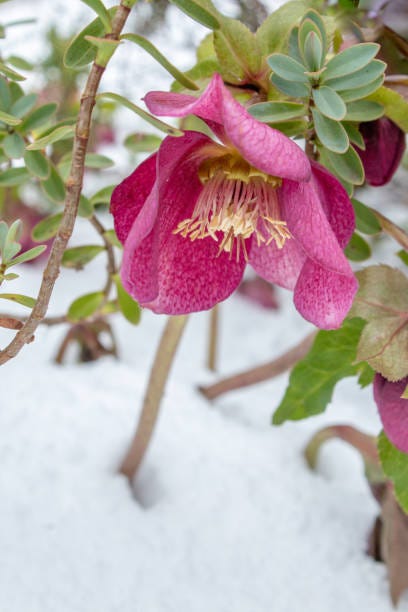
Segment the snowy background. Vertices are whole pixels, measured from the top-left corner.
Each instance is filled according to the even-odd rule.
[[[132,494],[126,479],[115,473],[134,431],[151,362],[165,319],[144,311],[142,324],[135,329],[119,317],[114,320],[121,360],[106,358],[90,365],[57,366],[51,362],[66,330],[62,328],[39,328],[35,341],[1,370],[0,436],[0,612],[328,612],[391,611],[385,567],[365,555],[367,538],[378,509],[367,488],[359,456],[339,441],[329,442],[322,450],[317,473],[308,471],[301,453],[312,433],[329,423],[354,424],[366,432],[378,433],[380,426],[370,390],[360,391],[354,379],[342,381],[326,414],[308,421],[271,428],[270,419],[288,382],[285,375],[259,386],[230,394],[209,405],[195,390],[198,385],[268,360],[298,342],[311,328],[294,310],[291,293],[279,291],[280,311],[266,311],[236,295],[221,306],[220,370],[216,377],[204,369],[208,322],[208,313],[191,316],[167,389],[157,432]],[[0,6],[0,21],[36,16],[37,25],[10,29],[8,38],[1,43],[4,55],[18,51],[32,60],[44,53],[42,35],[50,22],[59,20],[62,33],[92,19],[92,12],[78,2],[28,2],[16,0]],[[100,89],[115,91],[138,102],[148,89],[168,88],[171,79],[144,53],[129,44],[116,55]],[[191,47],[206,31],[172,7],[163,30],[151,38],[183,70],[194,62]],[[101,255],[81,273],[64,270],[53,297],[50,314],[60,314],[75,297],[103,285],[105,261]],[[25,266],[12,291],[36,295],[41,270]],[[120,116],[122,134],[147,128],[125,110]],[[82,244],[91,235],[85,221],[79,219],[72,244]],[[116,159],[123,176],[131,170],[121,149],[107,151]],[[403,191],[401,173],[395,187],[385,192],[388,203]],[[408,596],[403,597],[399,609],[408,612]],[[5,330],[0,337],[2,346],[10,336]],[[112,174],[105,172],[106,185],[114,181]],[[222,9],[232,9],[228,2],[218,2]],[[389,252],[385,240],[381,253]]]

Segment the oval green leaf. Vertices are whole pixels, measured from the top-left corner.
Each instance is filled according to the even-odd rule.
[[[23,139],[18,133],[14,132],[6,136],[2,142],[2,146],[4,151],[8,158],[13,159],[18,159],[23,157],[25,149],[25,144]]]
[[[33,298],[22,294],[6,293],[1,293],[0,298],[3,299],[9,300],[29,308],[31,309],[35,306],[36,302],[37,301]]]
[[[291,57],[281,54],[272,54],[267,60],[268,64],[276,75],[281,78],[296,83],[309,83],[309,78],[305,73],[306,69],[303,65]]]
[[[90,262],[99,254],[105,250],[105,247],[98,245],[88,245],[82,246],[75,247],[68,249],[64,252],[62,260],[62,264],[64,267],[79,270],[83,269],[84,266]]]
[[[336,55],[327,63],[324,76],[325,80],[340,77],[351,74],[367,66],[376,55],[380,47],[380,45],[376,43],[360,43],[347,48]]]
[[[359,100],[347,104],[347,112],[345,118],[348,121],[361,122],[372,121],[378,119],[384,115],[384,107],[380,104],[375,102],[363,100]]]
[[[24,183],[30,176],[26,168],[22,167],[18,168],[11,168],[0,173],[0,186],[7,187],[11,187],[20,185]]]
[[[53,201],[57,203],[63,202],[65,198],[65,186],[63,181],[55,167],[50,163],[50,172],[49,177],[41,182],[41,186],[47,196]]]
[[[216,30],[220,28],[220,24],[218,20],[214,14],[205,9],[197,3],[192,0],[168,0],[175,5],[194,20],[208,28],[212,30]]]
[[[80,68],[85,66],[95,60],[97,49],[84,37],[89,36],[99,37],[105,35],[105,28],[100,18],[98,17],[87,26],[79,33],[74,38],[66,49],[63,60],[64,64],[67,68]],[[111,19],[113,17],[118,7],[113,7],[107,11]]]
[[[87,318],[96,312],[103,302],[104,298],[104,295],[102,291],[98,291],[81,296],[72,302],[68,310],[67,316],[70,321],[75,322]]]
[[[124,316],[131,324],[136,325],[140,322],[141,314],[141,310],[139,305],[124,289],[119,275],[114,275],[114,281],[116,286],[118,303],[119,307],[121,311]]]
[[[338,154],[328,150],[326,152],[328,158],[331,166],[340,177],[346,181],[354,185],[359,185],[363,184],[365,176],[364,173],[364,169],[360,158],[352,146],[351,145],[345,154]]]
[[[57,234],[62,219],[63,213],[57,213],[57,214],[48,216],[35,225],[31,233],[32,239],[37,242],[41,242],[46,241],[52,238]]]
[[[53,143],[71,138],[73,138],[75,131],[75,127],[71,125],[64,125],[54,129],[46,135],[33,142],[27,146],[27,150],[40,150]]]
[[[24,154],[24,160],[26,167],[31,174],[41,179],[45,179],[48,178],[50,171],[50,166],[48,160],[41,151],[26,151]]]
[[[317,109],[312,109],[312,113],[313,117],[315,130],[320,141],[327,149],[336,153],[345,153],[349,146],[349,140],[346,132],[344,128],[340,123],[322,115]]]
[[[291,102],[271,102],[265,102],[252,105],[248,110],[251,115],[260,121],[267,123],[275,123],[301,117],[306,113],[306,106],[303,104]]]
[[[12,126],[16,126],[22,123],[21,119],[17,117],[10,115],[10,114],[3,111],[0,111],[0,121],[8,125]]]
[[[353,234],[349,242],[344,251],[346,257],[352,261],[359,262],[367,260],[371,255],[371,249],[368,243],[357,233],[353,233]]]
[[[42,126],[46,124],[51,118],[57,110],[57,103],[50,103],[41,106],[36,109],[29,114],[24,120],[21,125],[20,129],[23,133],[29,132]]]
[[[338,91],[360,88],[365,86],[374,81],[383,75],[386,65],[385,63],[379,60],[372,60],[367,66],[351,74],[336,78],[327,78],[326,72],[323,73],[322,78],[322,82],[326,85]]]
[[[277,74],[273,74],[271,78],[272,84],[278,89],[285,94],[294,98],[308,98],[310,94],[310,85],[302,83],[294,82],[281,78]]]
[[[346,114],[346,106],[344,102],[337,92],[326,86],[322,86],[313,90],[312,95],[317,108],[325,116],[338,121],[344,118]]]

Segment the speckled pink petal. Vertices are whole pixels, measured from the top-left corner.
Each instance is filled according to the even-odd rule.
[[[173,139],[183,150],[182,156],[173,150],[173,162],[169,145],[163,143],[158,156],[158,174],[156,184],[147,200],[141,214],[135,222],[125,244],[122,278],[126,290],[145,306],[158,313],[181,314],[211,308],[214,304],[227,298],[237,287],[242,277],[245,264],[243,259],[238,263],[224,252],[217,258],[219,244],[211,238],[198,239],[193,242],[189,239],[173,233],[179,222],[191,216],[197,198],[202,189],[197,173],[197,166],[201,163],[200,148],[208,142],[208,138],[201,134],[189,132],[182,138],[190,140],[190,148],[180,139]],[[146,223],[140,224],[139,219],[146,210],[145,218],[155,218],[150,230],[146,233]],[[161,174],[161,160],[167,170]]]
[[[293,290],[296,284],[298,277],[306,258],[305,254],[293,238],[286,241],[283,249],[278,249],[274,240],[268,245],[258,245],[254,238],[249,255],[249,262],[252,267],[262,278],[287,289]]]
[[[134,221],[140,212],[147,198],[153,187],[156,176],[156,163],[157,153],[155,153],[139,165],[133,173],[123,181],[114,189],[111,199],[110,210],[113,215],[116,234],[121,242],[125,242]]]
[[[313,175],[310,183],[299,183],[291,181],[283,181],[279,196],[282,207],[282,214],[294,239],[301,245],[308,257],[325,268],[341,274],[351,275],[351,268],[339,245],[337,238],[327,218],[320,199],[319,188]]]
[[[325,168],[316,162],[312,162],[312,171],[315,181],[315,185],[318,192],[321,204],[339,244],[342,249],[347,245],[355,229],[355,215],[353,207],[349,197],[346,191],[339,181]]]
[[[188,95],[162,92],[151,92],[145,96],[145,102],[151,112],[157,115],[181,117],[193,114],[203,119],[211,125],[215,123],[223,126],[228,140],[241,154],[249,163],[267,174],[299,181],[305,181],[309,179],[311,173],[309,160],[300,147],[281,132],[270,127],[254,119],[240,103],[236,101],[225,86],[220,75],[215,74],[207,87],[198,99]]]
[[[322,329],[335,329],[340,327],[352,304],[358,285],[356,280],[351,271],[349,275],[338,274],[311,261],[307,260],[302,269],[294,291],[294,302],[297,309],[304,318]]]
[[[377,373],[375,377],[373,386],[374,396],[384,428],[385,433],[394,445],[403,452],[408,453],[408,400],[400,398],[408,384],[408,377],[396,382],[391,382],[386,379]]]

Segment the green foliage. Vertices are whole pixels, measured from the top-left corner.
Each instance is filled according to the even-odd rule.
[[[36,302],[34,298],[21,294],[7,293],[0,293],[0,299],[5,299],[21,305],[31,309],[35,306]]]
[[[248,110],[251,115],[260,121],[268,123],[274,123],[286,121],[304,116],[307,111],[307,107],[303,103],[287,102],[275,102],[271,101],[252,105]]]
[[[385,110],[385,114],[400,127],[403,131],[408,132],[408,103],[403,96],[402,96],[397,92],[386,87],[381,87],[369,96],[369,100],[382,104]]]
[[[134,153],[148,152],[152,152],[158,149],[161,143],[162,139],[155,134],[138,133],[134,133],[128,135],[125,140],[124,144],[128,149]]]
[[[208,28],[214,30],[216,30],[221,26],[217,18],[217,13],[211,3],[207,2],[206,4],[210,6],[213,10],[209,10],[205,7],[202,6],[203,2],[197,2],[193,0],[168,0],[173,4],[174,4],[193,19]]]
[[[115,283],[117,292],[117,297],[118,305],[120,310],[124,316],[131,324],[136,325],[140,322],[141,314],[141,310],[139,305],[124,289],[119,275],[114,275],[113,279]]]
[[[367,260],[371,255],[371,248],[369,244],[359,234],[355,232],[352,237],[344,252],[348,258],[353,261],[359,262]]]
[[[87,26],[78,34],[76,35],[67,48],[64,55],[64,63],[67,68],[78,69],[94,61],[97,50],[87,37],[100,37],[107,33],[104,23],[101,20],[99,16]],[[117,7],[113,7],[107,11],[110,19],[114,17]]]
[[[287,420],[299,420],[323,412],[331,399],[335,385],[343,378],[359,374],[362,365],[353,365],[361,332],[364,326],[364,321],[355,318],[345,321],[340,329],[329,331],[319,331],[312,347],[307,356],[296,364],[291,373],[289,383],[284,396],[273,417],[273,423],[277,425]]]
[[[408,279],[401,271],[385,265],[376,265],[356,273],[359,283],[359,288],[350,315],[360,317],[367,321],[359,342],[356,358],[357,361],[367,361],[373,369],[380,373],[389,380],[394,381],[399,380],[408,375]]]
[[[353,206],[356,217],[356,226],[359,231],[365,234],[370,235],[376,234],[381,231],[381,227],[377,219],[373,213],[368,207],[358,200],[353,198],[352,201]]]
[[[55,236],[58,231],[61,221],[62,217],[62,213],[58,213],[56,214],[48,216],[35,225],[32,231],[31,235],[33,240],[37,242],[41,242],[46,241]]]
[[[104,295],[102,291],[98,291],[83,295],[72,302],[68,310],[67,316],[70,321],[75,322],[85,319],[91,316],[102,306],[104,299]]]
[[[383,431],[378,438],[378,450],[380,459],[384,472],[394,483],[396,498],[403,509],[408,515],[408,454],[401,451],[394,446],[386,436]]]
[[[69,248],[64,252],[62,260],[62,264],[64,267],[78,270],[82,270],[86,264],[90,262],[99,254],[105,250],[105,247],[98,245],[84,245],[86,246],[81,246]]]

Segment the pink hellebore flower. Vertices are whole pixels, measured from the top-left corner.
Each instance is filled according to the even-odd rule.
[[[117,233],[124,246],[122,278],[126,290],[143,305],[157,313],[180,314],[208,309],[226,298],[239,286],[247,262],[264,279],[294,291],[294,302],[300,313],[321,328],[331,329],[340,326],[352,303],[357,284],[349,264],[342,251],[351,236],[354,226],[353,210],[346,192],[337,180],[321,166],[310,163],[303,151],[285,135],[254,119],[229,93],[217,73],[199,98],[178,93],[150,92],[145,99],[148,109],[157,115],[184,117],[192,114],[204,120],[220,140],[216,141],[201,133],[187,130],[182,137],[166,137],[158,152],[145,161],[114,190],[111,203]]]
[[[377,120],[360,124],[360,129],[366,146],[365,150],[357,149],[359,155],[363,164],[367,183],[373,186],[381,186],[389,182],[398,168],[406,148],[405,133],[394,123],[385,116]]]
[[[374,380],[373,391],[374,389],[374,398],[376,402],[386,435],[397,448],[403,452],[408,453],[408,400],[400,398],[408,384],[408,377],[396,382],[389,381],[377,373]]]

